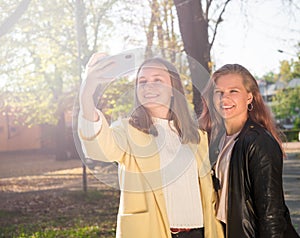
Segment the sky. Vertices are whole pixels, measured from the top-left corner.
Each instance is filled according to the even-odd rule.
[[[286,60],[290,61],[292,58],[296,59],[296,55],[299,50],[296,46],[300,39],[300,9],[295,7],[290,7],[281,3],[285,0],[267,0],[263,1],[253,0],[244,4],[242,8],[236,1],[232,1],[228,6],[224,15],[224,21],[220,26],[211,54],[217,68],[227,63],[238,63],[244,65],[253,74],[260,77],[271,71],[278,73],[281,60]],[[278,50],[284,51],[281,54]]]

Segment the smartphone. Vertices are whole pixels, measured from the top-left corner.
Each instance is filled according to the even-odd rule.
[[[103,58],[102,58],[96,63],[103,65],[102,69],[109,68],[109,70],[105,70],[102,75],[104,79],[105,78],[110,79],[115,78],[126,75],[126,74],[134,71],[135,67],[135,57],[134,53],[130,52],[126,52],[111,56],[107,56]]]

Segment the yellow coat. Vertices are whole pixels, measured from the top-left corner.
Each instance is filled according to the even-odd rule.
[[[119,164],[119,180],[121,192],[119,209],[117,221],[117,238],[171,238],[170,228],[167,215],[160,174],[160,162],[158,150],[153,136],[144,133],[131,126],[127,120],[123,120],[120,125],[110,128],[102,115],[103,124],[100,132],[92,138],[85,138],[81,135],[81,143],[84,144],[86,156],[97,160],[106,161],[117,161]],[[200,144],[196,146],[195,156],[197,160],[204,222],[205,238],[220,238],[224,237],[220,223],[216,220],[214,208],[215,202],[210,170],[210,164],[208,156],[208,144],[206,132],[199,131],[201,138]]]

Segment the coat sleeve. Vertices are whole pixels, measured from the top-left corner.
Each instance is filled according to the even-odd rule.
[[[106,162],[111,162],[115,161],[121,163],[125,153],[127,152],[128,148],[127,138],[125,133],[125,129],[122,127],[122,123],[118,126],[113,127],[113,128],[108,125],[107,121],[102,113],[99,113],[100,119],[102,122],[101,127],[98,132],[96,132],[94,136],[90,137],[85,137],[79,127],[78,132],[82,148],[86,157]]]
[[[265,134],[261,134],[256,137],[249,146],[248,154],[249,158],[249,173],[250,185],[252,193],[253,205],[255,213],[257,216],[258,229],[259,237],[277,238],[282,237],[287,224],[285,217],[286,209],[283,192],[282,181],[282,171],[283,165],[282,152],[278,144],[273,137],[266,133]]]

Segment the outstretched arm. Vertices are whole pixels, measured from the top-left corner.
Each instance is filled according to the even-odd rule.
[[[99,84],[106,83],[113,79],[103,77],[103,75],[114,67],[114,62],[100,60],[106,55],[98,53],[92,56],[87,65],[86,70],[86,76],[81,86],[79,98],[80,106],[80,110],[78,124],[78,131],[83,150],[86,156],[97,160],[108,161],[120,161],[123,152],[114,148],[118,148],[116,140],[116,136],[119,141],[124,141],[125,137],[121,136],[121,133],[116,134],[109,126],[102,112],[96,109],[93,97],[95,91]]]
[[[80,110],[83,117],[88,120],[94,122],[99,120],[99,115],[96,111],[96,109],[93,98],[95,91],[99,84],[105,83],[110,81],[113,79],[105,79],[102,75],[109,70],[114,66],[114,62],[104,61],[100,61],[105,57],[105,53],[97,53],[92,56],[87,64],[86,69],[86,75],[84,80],[81,85],[79,98],[80,106]]]

